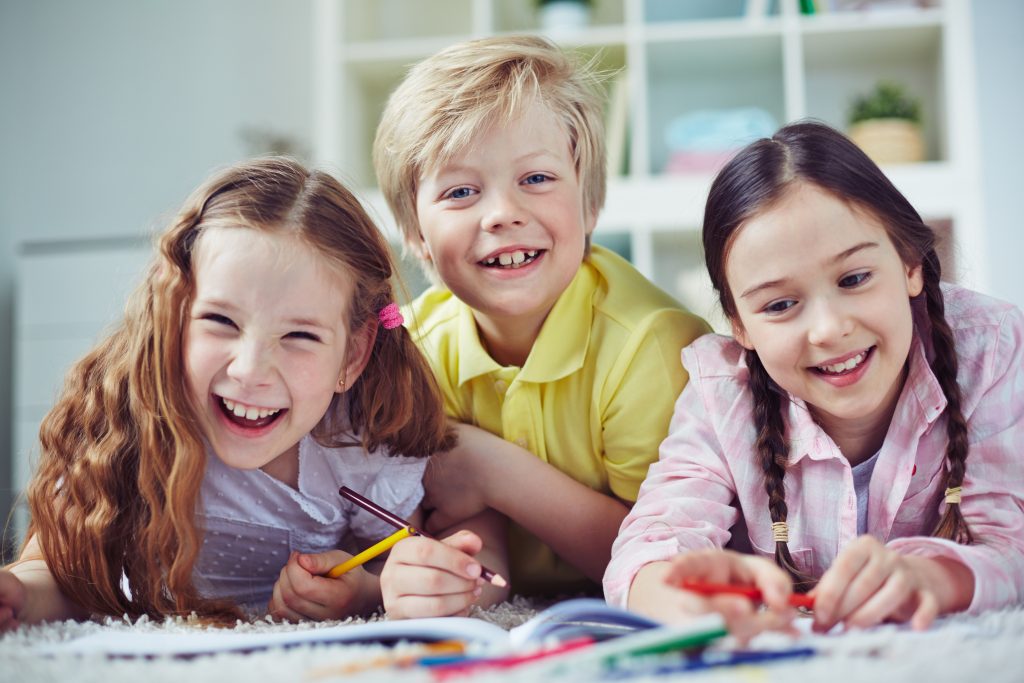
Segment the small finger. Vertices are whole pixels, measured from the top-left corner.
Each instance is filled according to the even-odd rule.
[[[871,559],[870,548],[859,539],[852,543],[840,554],[832,565],[825,573],[815,589],[814,630],[821,632],[829,631],[846,613],[842,607],[851,603],[849,593],[853,583]]]
[[[939,607],[937,597],[930,591],[918,591],[919,604],[912,617],[910,622],[912,630],[921,631],[928,629],[937,617],[939,612]]]

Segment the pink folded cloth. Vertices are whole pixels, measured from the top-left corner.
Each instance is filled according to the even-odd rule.
[[[665,165],[664,174],[684,174],[716,172],[737,153],[739,149],[730,149],[728,150],[704,151],[676,151],[671,153]]]

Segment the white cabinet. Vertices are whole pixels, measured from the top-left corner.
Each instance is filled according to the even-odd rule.
[[[698,111],[755,108],[771,115],[779,124],[811,116],[844,130],[851,100],[884,79],[899,82],[921,101],[928,157],[922,164],[896,165],[884,169],[926,219],[954,236],[955,243],[947,246],[947,276],[985,289],[979,170],[969,8],[966,0],[937,0],[894,9],[800,14],[798,0],[595,0],[590,27],[552,35],[562,46],[600,55],[603,67],[623,71],[628,115],[628,145],[622,173],[610,179],[608,199],[594,238],[625,253],[641,271],[703,316],[718,318],[710,289],[703,277],[698,232],[713,170],[667,174],[666,126],[675,118]],[[376,191],[371,161],[372,140],[385,100],[411,64],[458,40],[510,32],[538,32],[534,0],[316,0],[314,19],[316,121],[314,135],[315,161],[335,170],[366,199],[388,230],[394,229],[390,213]]]

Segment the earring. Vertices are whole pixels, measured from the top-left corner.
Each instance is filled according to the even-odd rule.
[[[345,390],[345,381],[344,377],[343,377],[339,379],[338,384],[340,392]]]

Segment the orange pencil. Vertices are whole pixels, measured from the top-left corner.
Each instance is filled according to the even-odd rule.
[[[682,580],[681,588],[704,595],[731,594],[743,596],[758,602],[763,602],[763,596],[760,590],[751,586],[744,586],[706,582],[698,579],[687,578]],[[794,594],[789,595],[789,604],[795,607],[802,607],[813,610],[814,598],[805,594]]]
[[[406,521],[354,491],[343,485],[339,490],[340,495],[399,529],[408,528],[413,535],[418,535],[428,538],[433,538],[421,530],[413,527]],[[495,586],[502,587],[507,586],[507,581],[501,576],[481,565],[481,578]]]

